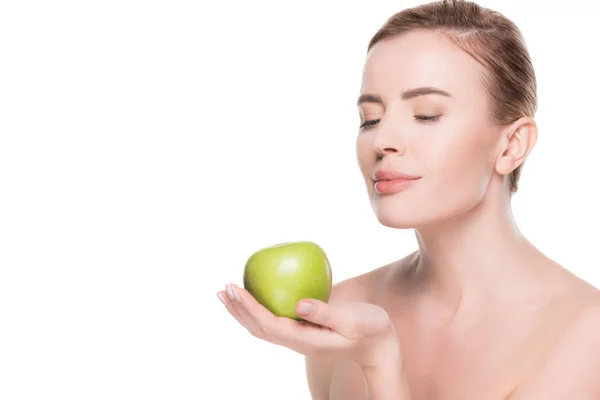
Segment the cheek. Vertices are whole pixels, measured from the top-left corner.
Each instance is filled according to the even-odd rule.
[[[475,134],[467,134],[455,135],[447,140],[428,145],[427,157],[433,173],[446,176],[460,174],[476,175],[481,173],[488,168],[489,160],[489,151],[486,144],[481,138],[479,133]]]
[[[374,152],[373,152],[370,144],[371,142],[364,135],[358,135],[356,142],[356,147],[357,161],[362,173],[365,178],[369,177],[372,172],[372,169],[375,162],[374,157]]]
[[[490,152],[483,140],[472,134],[470,135],[458,135],[452,140],[430,146],[426,153],[427,160],[425,164],[428,168],[432,181],[431,189],[441,196],[450,196],[457,199],[461,197],[472,198],[480,198],[485,192],[494,166],[490,161]]]

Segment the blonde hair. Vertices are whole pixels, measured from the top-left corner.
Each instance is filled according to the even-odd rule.
[[[469,54],[485,68],[482,78],[485,88],[491,100],[491,116],[493,121],[500,125],[509,124],[524,116],[533,118],[537,110],[537,87],[534,69],[523,36],[516,25],[500,13],[483,7],[471,1],[459,0],[441,0],[403,10],[390,17],[369,42],[367,52],[379,41],[397,36],[412,30],[428,30],[440,33],[461,49]],[[510,173],[510,192],[517,192],[522,164]]]

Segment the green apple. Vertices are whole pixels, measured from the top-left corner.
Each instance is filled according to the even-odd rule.
[[[329,261],[324,251],[315,242],[305,241],[282,243],[261,249],[250,256],[245,265],[243,278],[244,288],[261,304],[277,316],[303,320],[295,312],[297,302],[304,298],[312,298],[327,302],[331,294],[332,282],[332,274]]]

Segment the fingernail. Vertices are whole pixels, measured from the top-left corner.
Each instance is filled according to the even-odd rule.
[[[223,304],[224,305],[226,305],[226,301],[222,293],[220,292],[216,294],[219,299]]]
[[[231,285],[227,284],[226,287],[226,291],[228,296],[231,301],[235,300],[235,295],[234,297],[233,291],[231,287]]]
[[[310,303],[306,302],[302,302],[298,304],[297,312],[298,314],[302,314],[305,315],[309,314],[312,310],[313,309],[313,305]]]

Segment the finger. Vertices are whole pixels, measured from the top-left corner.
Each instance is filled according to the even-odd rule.
[[[238,311],[246,321],[253,320],[257,325],[260,332],[260,337],[273,343],[285,346],[299,353],[304,354],[338,349],[350,344],[349,340],[327,327],[319,325],[312,324],[311,321],[302,322],[289,318],[278,317],[259,303],[256,300],[247,290],[232,285],[239,294],[241,301],[241,307]]]
[[[307,321],[336,330],[340,328],[340,325],[343,325],[345,314],[343,309],[335,309],[336,307],[316,299],[303,299],[296,304],[296,313]]]
[[[232,284],[226,285],[228,295],[230,299],[234,299],[231,302],[231,308],[236,314],[242,322],[242,323],[252,335],[263,339],[264,334],[263,330],[252,316],[250,315],[241,302],[241,297],[238,290],[236,286]]]
[[[238,311],[246,321],[250,321],[256,328],[258,337],[269,341],[273,343],[289,347],[296,351],[301,352],[301,348],[306,348],[311,341],[318,342],[320,337],[315,338],[315,333],[322,336],[321,327],[310,327],[305,323],[289,318],[284,318],[276,316],[269,310],[261,304],[246,290],[233,285],[234,290],[237,292],[241,300],[241,306]]]
[[[257,336],[256,332],[258,331],[256,326],[252,319],[247,317],[243,311],[240,304],[239,296],[232,287],[228,284],[225,291],[218,292],[218,297],[223,303],[226,307],[229,312],[236,320],[239,324],[246,328],[249,332],[255,336]]]
[[[355,332],[357,328],[358,320],[363,317],[347,307],[343,307],[332,305],[316,299],[309,299],[299,301],[296,308],[296,313],[307,321],[326,327],[350,339],[355,339]]]
[[[233,303],[232,301],[228,296],[226,291],[218,291],[217,295],[219,299],[223,304],[226,308],[227,310],[237,321],[239,324],[244,325],[243,321],[237,312],[233,307]]]
[[[243,311],[247,317],[252,319],[260,328],[264,332],[267,334],[278,334],[278,325],[280,325],[281,318],[276,316],[270,311],[256,300],[246,289],[235,286],[237,285],[232,285],[232,289],[239,296]]]

